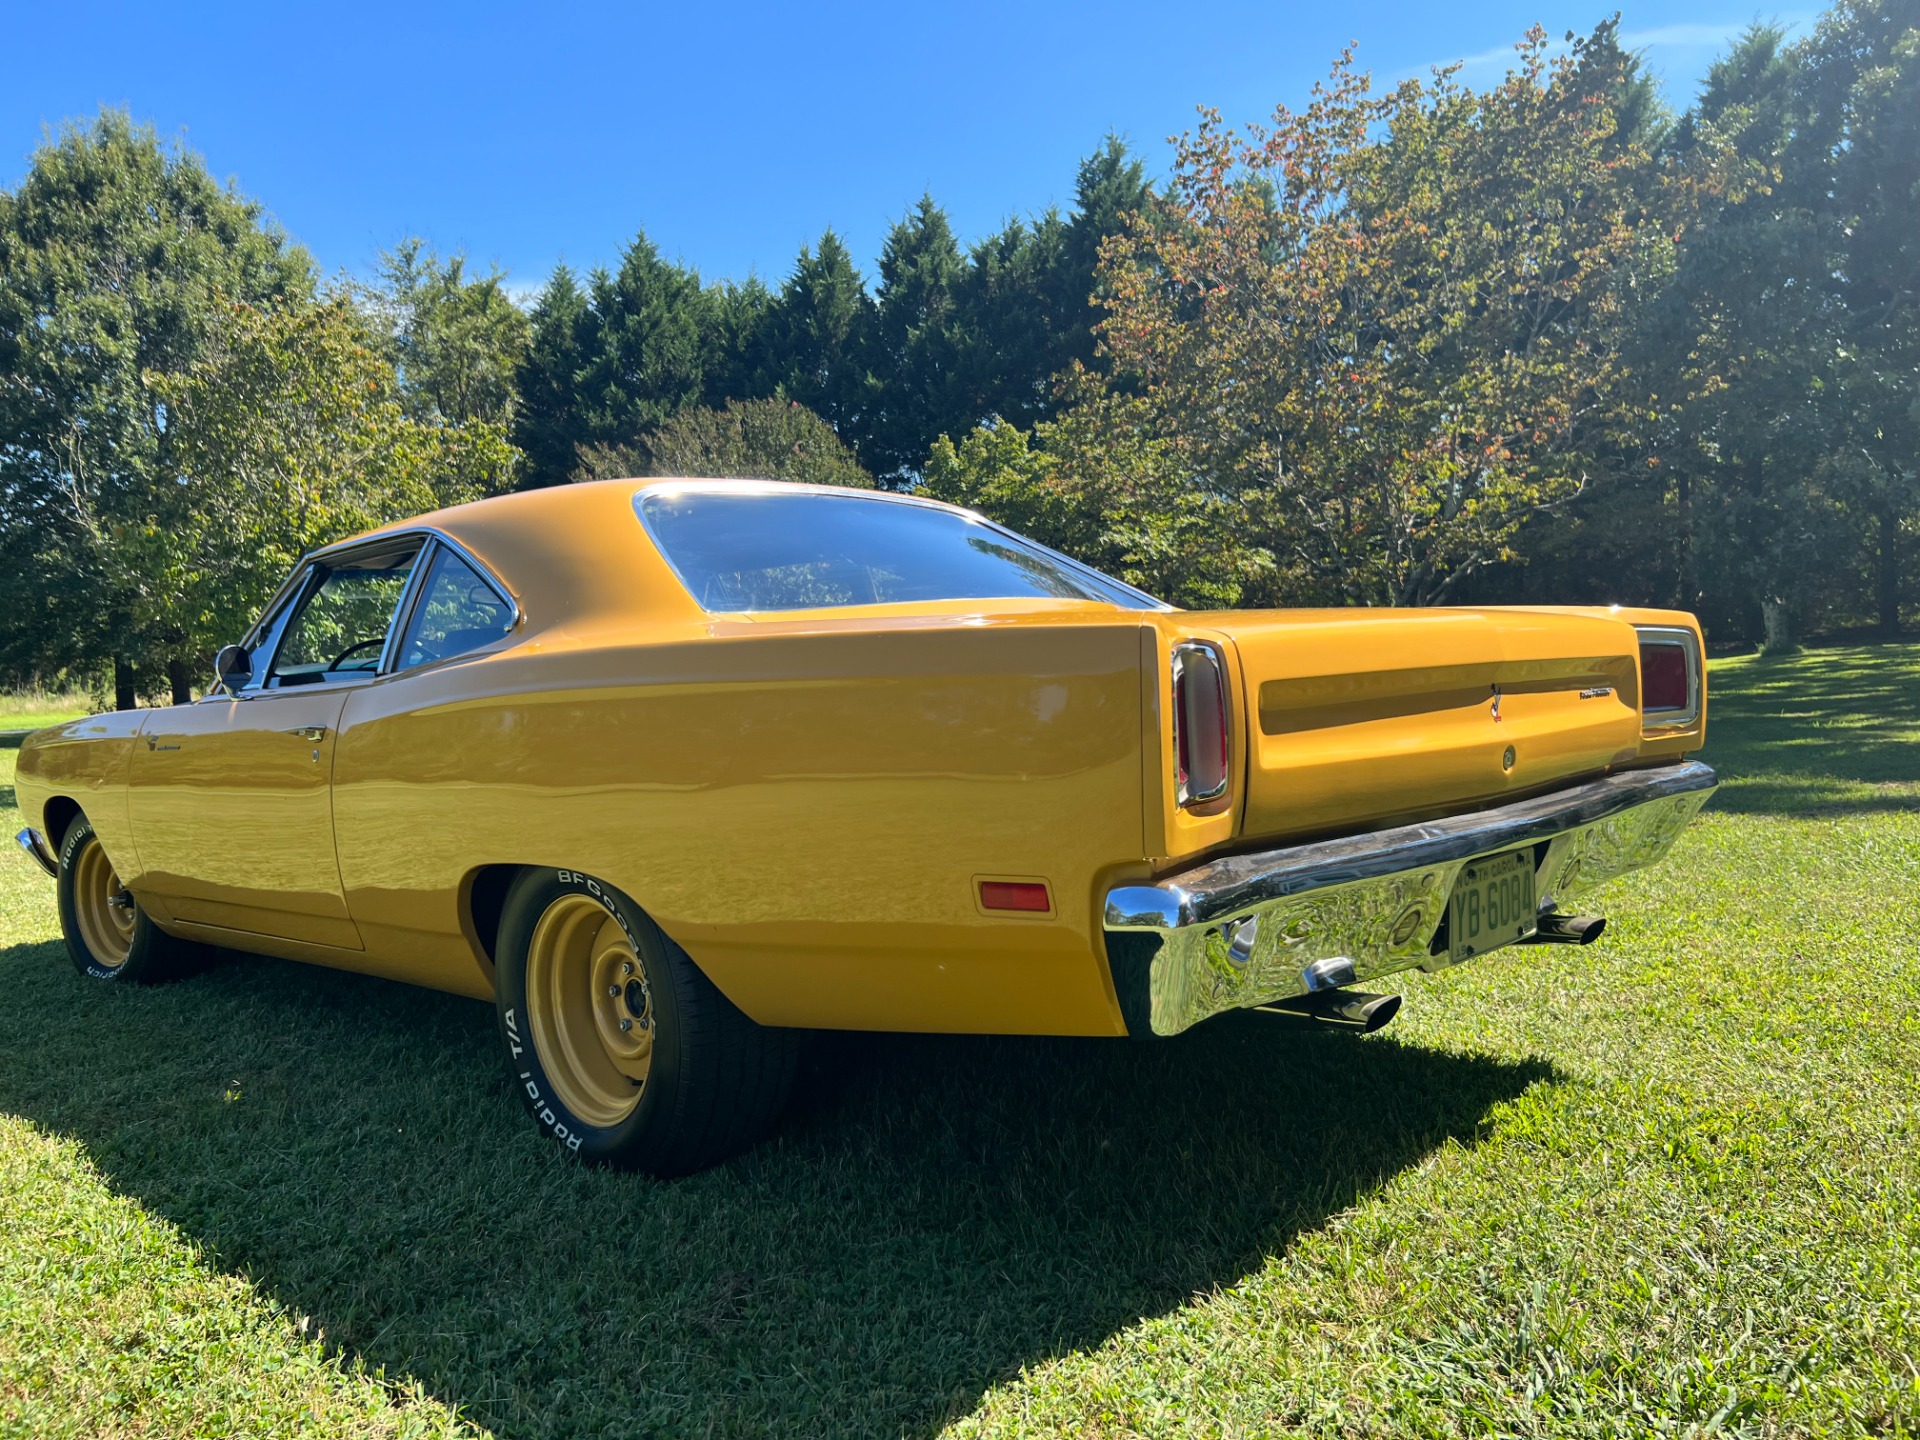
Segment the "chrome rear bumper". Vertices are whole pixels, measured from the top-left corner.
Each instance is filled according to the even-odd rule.
[[[1659,860],[1718,785],[1710,766],[1686,762],[1661,768],[1623,772],[1512,804],[1382,831],[1214,860],[1149,885],[1115,887],[1106,898],[1104,921],[1115,981],[1130,1028],[1169,1036],[1215,1014],[1409,969],[1445,969],[1451,957],[1431,951],[1456,876],[1471,859],[1525,846],[1535,846],[1535,893],[1543,912],[1612,878]]]
[[[58,863],[49,850],[43,837],[30,827],[18,832],[15,838],[18,844],[49,876],[58,878]]]

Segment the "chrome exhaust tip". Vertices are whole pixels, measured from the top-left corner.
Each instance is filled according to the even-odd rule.
[[[1389,1024],[1400,1010],[1404,999],[1398,995],[1381,995],[1341,989],[1313,993],[1276,1001],[1270,1005],[1257,1007],[1262,1012],[1303,1017],[1338,1028],[1356,1030],[1364,1034],[1374,1033]]]
[[[1566,915],[1556,911],[1539,916],[1536,933],[1523,939],[1518,943],[1587,945],[1599,939],[1607,923],[1605,917],[1590,915]]]

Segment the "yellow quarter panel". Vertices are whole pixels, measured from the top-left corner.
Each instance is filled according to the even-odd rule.
[[[580,635],[381,682],[352,695],[338,752],[335,803],[347,899],[371,950],[453,953],[462,879],[480,864],[535,864],[583,870],[629,892],[747,1014],[766,1024],[851,1028],[1121,1034],[1097,932],[1102,868],[1141,852],[1138,624],[1034,624],[867,618],[757,630],[736,624],[677,643],[622,645]],[[975,875],[1044,875],[1056,896],[1057,919],[983,916],[974,899]]]

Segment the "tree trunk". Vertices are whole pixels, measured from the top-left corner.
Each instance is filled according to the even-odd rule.
[[[1698,592],[1695,586],[1695,555],[1690,476],[1683,472],[1677,479],[1677,501],[1676,588],[1673,604],[1675,608],[1686,609],[1697,608]]]
[[[1799,647],[1794,635],[1792,607],[1786,599],[1775,596],[1764,596],[1761,601],[1764,630],[1762,652],[1771,655],[1795,653]]]
[[[172,703],[176,705],[185,705],[193,703],[192,689],[190,672],[184,661],[177,658],[171,658],[165,663],[172,694]]]
[[[131,710],[137,707],[134,669],[130,661],[120,656],[114,656],[115,710]]]
[[[1899,600],[1901,575],[1900,538],[1900,516],[1891,499],[1883,500],[1878,516],[1879,546],[1876,580],[1879,631],[1890,639],[1900,630]]]

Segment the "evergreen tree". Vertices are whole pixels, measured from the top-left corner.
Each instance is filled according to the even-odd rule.
[[[577,397],[580,432],[575,443],[628,444],[639,440],[651,426],[702,398],[713,303],[695,272],[664,259],[643,231],[625,249],[615,272],[597,271],[590,277],[591,340],[584,345]]]
[[[1105,366],[1097,355],[1094,328],[1105,315],[1100,306],[1104,294],[1099,278],[1101,244],[1125,232],[1130,216],[1148,213],[1154,192],[1141,161],[1130,154],[1123,140],[1109,133],[1100,149],[1082,160],[1077,171],[1074,210],[1066,228],[1061,262],[1054,275],[1052,307],[1062,318],[1058,327],[1063,338],[1063,358],[1053,367],[1059,371],[1075,360],[1095,370]]]
[[[965,264],[945,212],[925,194],[910,213],[889,231],[880,263],[880,282],[869,354],[871,410],[862,427],[861,459],[882,480],[904,484],[923,462],[934,439],[941,433],[961,433],[975,421],[958,355],[957,296]]]
[[[566,265],[558,265],[532,308],[529,342],[517,373],[518,404],[515,417],[514,440],[524,457],[520,484],[529,488],[563,483],[575,468],[575,448],[585,433],[579,403],[579,388],[590,348],[597,344],[597,330],[587,297]]]
[[[775,297],[757,277],[750,276],[745,282],[723,282],[707,289],[706,325],[703,366],[703,405],[722,408],[730,401],[768,396],[779,385],[772,334]]]
[[[1030,224],[1014,219],[996,234],[974,246],[958,293],[957,347],[971,418],[996,416],[1023,426],[1052,414],[1055,378],[1083,348],[1090,348],[1092,312],[1083,291],[1075,304],[1061,278],[1068,269],[1068,224],[1052,208]]]
[[[772,371],[784,393],[825,419],[843,441],[859,447],[870,389],[866,360],[875,307],[843,241],[829,228],[812,250],[804,246],[771,311],[768,332]]]

